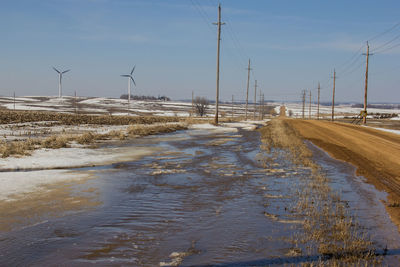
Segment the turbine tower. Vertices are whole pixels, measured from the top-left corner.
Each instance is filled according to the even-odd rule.
[[[133,73],[135,69],[135,65],[130,73],[131,74],[125,74],[120,76],[123,77],[128,77],[128,103],[130,103],[131,91],[131,79],[134,84],[136,87],[135,80],[133,78]]]
[[[57,70],[54,66],[53,68],[59,75],[59,98],[63,97],[62,96],[62,75],[65,74],[65,73],[70,71],[71,70],[61,71]]]

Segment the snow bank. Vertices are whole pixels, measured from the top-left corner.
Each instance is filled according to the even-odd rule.
[[[89,173],[85,172],[77,172],[65,170],[40,170],[42,171],[18,172],[0,172],[0,200],[8,200],[13,198],[12,195],[18,195],[18,194],[31,192],[37,189],[42,185],[52,183],[68,180],[78,180],[83,179],[89,177]]]
[[[193,124],[189,126],[189,129],[196,130],[203,130],[210,131],[216,133],[237,132],[238,130],[237,128],[222,126],[224,125],[218,126],[213,125],[208,123],[205,124]]]
[[[93,166],[106,165],[118,162],[129,161],[137,159],[141,157],[153,154],[155,152],[161,150],[156,148],[136,147],[134,149],[131,147],[117,147],[115,148],[89,149],[87,148],[72,148],[50,149],[42,149],[34,151],[31,156],[17,158],[15,157],[0,159],[0,170],[24,170],[55,169]]]

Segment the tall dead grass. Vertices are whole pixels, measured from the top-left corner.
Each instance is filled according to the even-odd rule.
[[[264,127],[260,130],[263,143],[262,147],[268,152],[269,158],[264,160],[265,167],[270,167],[278,157],[282,157],[293,163],[310,169],[310,176],[304,178],[297,189],[297,203],[293,204],[292,211],[303,216],[306,219],[303,225],[304,235],[293,237],[295,243],[309,244],[307,253],[311,255],[318,253],[323,256],[327,260],[316,266],[340,266],[344,263],[360,264],[375,263],[379,261],[374,255],[373,250],[372,243],[351,215],[344,205],[339,195],[332,191],[328,179],[321,170],[320,166],[315,163],[312,159],[312,153],[300,137],[296,131],[287,125],[284,120],[276,119],[271,121]]]
[[[139,136],[143,136],[174,132],[175,131],[187,129],[187,124],[181,123],[175,123],[171,124],[141,125],[131,125],[126,130],[116,131],[116,130],[103,134],[92,132],[87,132],[82,134],[72,135],[73,134],[65,135],[53,135],[46,138],[31,138],[24,140],[6,142],[4,141],[0,141],[0,155],[4,158],[11,156],[23,156],[30,155],[33,150],[43,148],[58,149],[68,147],[74,142],[83,145],[87,145],[94,144],[96,141],[103,140],[117,139],[122,140],[128,138],[133,138]]]

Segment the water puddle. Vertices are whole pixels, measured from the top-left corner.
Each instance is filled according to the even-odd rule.
[[[277,264],[298,264],[318,261],[321,255],[307,254],[307,244],[302,244],[297,239],[304,231],[306,215],[294,211],[293,206],[298,200],[299,190],[305,178],[310,175],[311,169],[295,165],[281,157],[266,160],[258,132],[240,130],[236,133],[212,133],[202,130],[189,130],[161,136],[141,138],[123,145],[135,150],[135,146],[162,147],[159,153],[145,157],[139,160],[113,164],[108,166],[78,169],[82,171],[90,170],[96,172],[96,179],[87,180],[84,185],[74,184],[76,197],[95,194],[95,205],[90,209],[74,208],[80,212],[60,210],[58,216],[44,216],[27,228],[22,227],[0,233],[0,251],[1,265],[28,265],[32,266],[57,265],[88,266],[87,264],[108,265],[157,266],[231,266],[261,266]],[[309,144],[314,154],[314,159],[326,174],[330,185],[370,237],[376,250],[389,249],[383,263],[394,264],[399,261],[400,236],[388,217],[381,201],[386,196],[354,175],[354,168],[348,164],[334,160],[322,151]]]

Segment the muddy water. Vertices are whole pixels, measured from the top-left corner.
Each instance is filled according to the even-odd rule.
[[[305,256],[295,249],[295,237],[302,233],[303,215],[290,212],[292,206],[296,201],[296,193],[300,179],[309,175],[310,170],[295,166],[280,158],[266,170],[262,164],[263,152],[260,148],[260,133],[240,130],[236,133],[222,133],[191,130],[158,137],[147,137],[124,145],[134,147],[143,145],[162,147],[162,152],[136,161],[121,163],[89,170],[96,172],[96,178],[76,185],[73,190],[76,195],[84,194],[90,189],[97,192],[95,201],[101,204],[91,209],[61,211],[55,216],[41,215],[37,221],[0,234],[0,265],[54,265],[79,266],[96,265],[167,266],[171,265],[192,266],[206,266],[216,264],[224,266],[260,266],[289,263],[298,264],[317,260],[319,255]],[[384,263],[395,266],[399,259],[400,237],[395,227],[390,221],[380,200],[386,197],[354,175],[354,169],[347,164],[331,159],[322,151],[310,145],[314,153],[314,158],[323,168],[330,180],[331,186],[338,192],[352,214],[370,236],[377,251],[387,247],[389,256],[384,257]],[[84,172],[89,169],[79,169]]]

